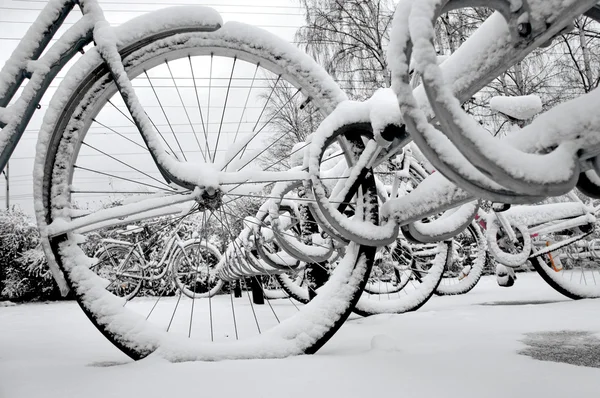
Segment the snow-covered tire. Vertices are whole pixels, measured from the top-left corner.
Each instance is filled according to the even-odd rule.
[[[197,278],[195,278],[194,285],[185,281],[181,273],[182,267],[190,260],[194,261],[194,251],[198,252],[198,257],[206,263],[203,264],[207,269],[207,274],[210,275],[210,270],[215,268],[221,259],[221,255],[217,248],[207,242],[204,242],[198,239],[193,239],[183,243],[182,247],[177,247],[170,260],[171,274],[176,287],[185,295],[190,298],[195,299],[210,297],[214,296],[220,292],[224,284],[222,280],[213,275],[216,280],[212,281],[213,286],[206,292],[200,293],[196,292],[195,286]],[[207,260],[207,256],[211,257]],[[201,251],[205,252],[202,255]]]
[[[600,182],[597,173],[593,170],[589,170],[580,174],[577,184],[577,189],[585,195],[591,198],[600,199]]]
[[[363,294],[355,307],[354,312],[363,316],[367,316],[381,314],[397,314],[414,311],[418,310],[432,297],[442,278],[444,269],[452,256],[452,245],[446,242],[442,242],[437,245],[437,252],[430,268],[414,288],[409,290],[406,285],[400,292],[390,296],[386,294],[376,295],[371,295]]]
[[[600,298],[600,266],[597,259],[593,259],[594,264],[589,269],[584,269],[584,259],[577,260],[582,270],[577,272],[577,267],[573,267],[573,263],[565,266],[561,269],[557,270],[553,267],[548,254],[531,259],[532,265],[542,278],[553,288],[558,292],[571,299]],[[550,254],[556,255],[556,252]]]
[[[373,260],[374,250],[352,243],[347,246],[345,255],[317,297],[293,315],[262,334],[238,341],[212,343],[167,332],[123,304],[122,300],[105,291],[97,277],[89,268],[91,261],[79,247],[81,236],[71,232],[50,238],[45,235],[47,256],[58,264],[83,311],[102,334],[118,348],[133,359],[140,359],[152,354],[174,361],[211,360],[253,358],[279,358],[293,355],[314,353],[333,336],[350,314],[366,282]],[[132,26],[132,31],[123,28],[118,31],[117,39],[126,53],[121,53],[126,70],[130,76],[143,72],[145,65],[162,65],[168,57],[187,57],[190,53],[207,55],[222,54],[232,59],[246,60],[278,74],[305,90],[305,94],[326,114],[347,97],[320,66],[293,46],[259,29],[240,24],[227,24],[214,32],[182,30],[161,31],[162,27],[171,25],[158,12],[146,21],[141,16]],[[73,165],[99,102],[103,103],[116,91],[106,68],[94,48],[83,56],[61,83],[46,115],[38,146],[39,152],[36,162],[36,209],[38,224],[43,232],[55,220],[70,221],[71,185]],[[367,222],[377,221],[376,208],[364,211]]]
[[[397,293],[403,289],[409,282],[411,277],[411,273],[416,272],[415,260],[412,255],[412,246],[404,239],[398,238],[395,244],[384,248],[376,253],[375,260],[369,281],[365,287],[364,293],[375,295],[382,294],[388,295]],[[377,276],[383,271],[385,280],[383,282],[381,276]],[[386,257],[386,250],[389,254]],[[394,280],[390,286],[392,279]]]
[[[508,252],[500,247],[498,237],[500,233],[501,229],[500,223],[495,219],[487,224],[486,238],[490,253],[496,260],[498,262],[506,266],[515,268],[524,264],[530,256],[532,249],[532,241],[531,236],[526,225],[518,224],[512,227],[521,235],[518,238],[520,239],[519,243],[521,247],[515,248],[519,252],[515,253]]]
[[[290,297],[303,304],[306,304],[310,301],[309,296],[308,288],[304,286],[300,286],[303,278],[292,278],[286,274],[276,275],[276,277],[283,291]],[[303,273],[305,271],[300,271]]]
[[[472,290],[481,278],[486,263],[487,251],[486,239],[477,223],[474,222],[464,231],[470,233],[474,240],[475,244],[475,257],[470,265],[469,273],[461,279],[457,277],[444,277],[436,289],[435,293],[440,296],[464,294]]]
[[[112,244],[105,247],[96,253],[97,262],[90,268],[97,274],[102,277],[107,273],[113,278],[108,278],[107,290],[116,295],[123,298],[128,301],[134,298],[139,292],[144,280],[144,270],[139,265],[143,264],[143,260],[136,250],[131,251],[131,246],[127,246],[115,244]],[[129,273],[134,272],[138,274],[137,280],[132,285],[133,287],[123,294],[114,287],[117,282],[118,275],[112,275],[111,272],[115,266],[119,267],[121,264],[113,264],[115,259],[121,259],[122,255],[128,257],[129,259],[133,258],[135,262],[139,263],[137,270],[128,270]],[[128,260],[128,264],[132,264],[131,260]],[[104,271],[107,267],[111,270]]]

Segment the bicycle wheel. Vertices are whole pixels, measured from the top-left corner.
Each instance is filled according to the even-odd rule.
[[[215,267],[219,263],[221,256],[217,248],[207,242],[202,242],[198,240],[191,240],[178,247],[171,257],[170,265],[173,278],[175,285],[188,297],[193,299],[200,298],[204,298],[215,295],[223,288],[223,281],[216,277]]]
[[[130,300],[137,295],[144,281],[144,271],[142,267],[144,261],[132,246],[113,245],[109,245],[101,249],[97,256],[97,263],[90,267],[96,274],[107,281],[106,290],[117,296]]]
[[[277,275],[276,277],[283,291],[290,297],[303,304],[307,304],[310,300],[309,295],[309,290],[306,283],[305,269],[299,271],[296,275],[292,274],[292,275],[285,274]]]
[[[453,238],[453,249],[455,252],[451,261],[443,276],[439,285],[436,289],[435,293],[439,295],[457,295],[464,294],[473,289],[481,277],[486,261],[487,248],[486,241],[479,226],[474,221],[465,231]]]
[[[532,258],[531,262],[535,269],[545,281],[558,292],[572,299],[600,298],[600,265],[592,247],[591,255],[587,256],[562,255],[567,248]],[[558,241],[569,238],[559,236]],[[556,236],[553,240],[557,240]]]
[[[416,262],[412,254],[412,247],[408,242],[403,239],[399,239],[393,244],[380,249],[376,254],[374,265],[364,292],[372,295],[383,294],[389,295],[398,292],[403,289],[413,276],[412,272],[415,268]]]
[[[275,275],[271,276],[262,277],[261,281],[262,285],[262,289],[265,299],[272,300],[287,299],[289,296],[282,288]]]
[[[400,280],[405,281],[402,289],[393,293],[384,291],[376,294],[370,294],[364,291],[354,310],[355,313],[365,316],[381,314],[399,314],[418,310],[432,297],[441,280],[445,268],[452,258],[452,245],[445,242],[436,244],[422,245],[415,245],[412,249],[412,256],[415,260],[411,267],[402,271]]]
[[[303,118],[330,112],[345,96],[323,69],[294,47],[261,30],[240,24],[230,23],[213,32],[161,32],[137,42],[123,45],[121,57],[141,103],[172,156],[205,164],[208,177],[219,178],[221,188],[197,204],[188,189],[174,189],[165,181],[126,111],[110,75],[94,49],[88,51],[61,84],[52,102],[52,113],[47,114],[39,144],[45,154],[36,161],[38,224],[49,236],[46,241],[47,255],[60,266],[81,307],[97,328],[115,345],[132,358],[138,359],[154,353],[173,361],[276,357],[316,352],[338,329],[350,313],[366,281],[374,252],[353,243],[348,246],[344,257],[317,297],[308,305],[297,308],[282,302],[263,307],[241,302],[230,287],[229,293],[200,300],[187,300],[181,292],[172,297],[156,296],[124,306],[121,300],[98,289],[95,275],[87,269],[90,259],[77,247],[85,227],[61,234],[56,234],[56,228],[82,222],[69,210],[91,194],[109,198],[115,209],[92,214],[115,215],[101,223],[149,219],[165,213],[173,214],[173,223],[191,217],[202,218],[197,224],[201,241],[217,240],[220,251],[236,238],[245,217],[255,214],[257,205],[268,197],[268,186],[282,180],[303,178],[304,173],[287,173],[288,153],[284,146],[268,151],[289,136],[289,132],[280,130],[275,120],[285,111],[300,112]],[[172,207],[148,210],[155,201],[184,202],[193,203],[185,209]],[[123,209],[146,209],[121,218]],[[370,220],[373,211],[367,206],[363,217]]]

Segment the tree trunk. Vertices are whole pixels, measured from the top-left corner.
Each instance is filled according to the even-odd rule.
[[[584,89],[586,93],[592,90],[593,88],[592,86],[594,81],[593,72],[591,68],[591,62],[589,50],[586,39],[584,30],[585,20],[581,18],[580,22],[581,24],[579,28],[579,35],[580,47],[582,51],[584,63],[584,72],[587,82],[584,82]]]
[[[517,90],[517,95],[524,95],[525,93],[525,88],[523,78],[522,62],[518,62],[518,63],[514,65],[515,77],[515,82]]]

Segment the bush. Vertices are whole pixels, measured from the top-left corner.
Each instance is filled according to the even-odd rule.
[[[48,267],[44,253],[40,245],[40,236],[36,225],[31,221],[27,215],[17,208],[0,212],[0,297],[16,301],[39,299],[55,299],[61,297]]]

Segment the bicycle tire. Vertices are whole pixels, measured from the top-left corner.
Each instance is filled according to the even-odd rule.
[[[144,262],[135,249],[130,255],[131,246],[114,245],[109,245],[100,250],[96,255],[98,262],[91,267],[98,275],[102,276],[102,266],[108,262],[112,262],[112,258],[106,259],[103,257],[107,256],[113,257],[110,252],[115,252],[118,256],[121,252],[125,252],[125,255],[134,256],[140,263]],[[128,301],[137,296],[144,281],[144,270],[141,268],[139,269],[140,277],[139,281],[135,284],[134,288],[124,295],[112,293],[123,298]],[[109,288],[115,283],[116,279],[108,283],[107,290],[112,292],[115,290]]]
[[[83,311],[102,334],[118,348],[134,359],[141,359],[155,352],[172,361],[207,360],[266,357],[274,358],[306,353],[314,353],[339,329],[349,315],[365,284],[373,260],[374,250],[354,244],[349,245],[343,263],[328,282],[328,289],[294,316],[274,328],[251,342],[240,342],[223,345],[197,344],[189,339],[173,339],[118,303],[110,300],[95,288],[92,275],[86,271],[88,259],[78,247],[77,235],[69,233],[52,239],[46,238],[46,254],[57,262]],[[122,47],[136,49],[131,54],[121,54],[127,71],[132,74],[147,58],[156,63],[164,61],[166,55],[177,56],[189,51],[211,53],[221,50],[229,56],[245,57],[277,71],[305,89],[323,112],[330,112],[345,96],[321,67],[308,57],[286,43],[283,51],[278,51],[280,40],[261,30],[240,24],[227,24],[214,32],[159,32],[156,39],[146,37],[138,42]],[[66,131],[66,126],[87,111],[103,95],[107,95],[102,86],[109,81],[108,72],[95,51],[91,49],[75,67],[76,73],[70,74],[63,80],[52,101],[53,114],[46,117],[45,128],[50,134],[42,136],[38,144],[43,152],[36,162],[38,181],[36,190],[38,223],[43,230],[58,217],[69,217],[66,206],[70,201],[70,192],[59,173],[66,173],[71,179],[74,142],[83,138]],[[372,211],[365,211],[366,217],[372,217]],[[159,25],[151,19],[153,25]]]
[[[282,274],[280,275],[276,275],[276,278],[280,284],[283,291],[290,297],[303,304],[308,304],[310,300],[309,295],[308,289],[299,285],[296,280],[291,278],[286,274]],[[304,270],[300,271],[304,273]]]
[[[197,239],[183,242],[182,247],[177,247],[170,259],[170,263],[169,265],[174,282],[177,287],[183,294],[192,299],[201,298],[212,297],[220,292],[224,284],[222,280],[217,278],[215,285],[206,292],[198,293],[195,285],[191,290],[186,282],[183,281],[180,273],[179,273],[181,261],[183,261],[182,257],[188,250],[193,251],[195,247],[199,248],[204,248],[207,254],[211,255],[217,260],[212,266],[212,268],[216,267],[221,258],[221,255],[217,249],[217,248],[207,242],[203,242]],[[203,260],[206,263],[205,255],[200,254],[196,258],[197,261]],[[211,268],[211,264],[206,264],[207,268]],[[187,255],[183,257],[189,262]],[[210,278],[210,273],[208,270],[207,274]],[[194,286],[197,282],[198,276],[194,283]]]
[[[487,249],[486,240],[479,226],[474,221],[467,229],[474,239],[477,246],[477,253],[470,270],[464,278],[458,279],[457,283],[450,283],[454,280],[454,281],[458,278],[445,278],[443,277],[441,282],[436,289],[435,293],[440,296],[457,295],[465,294],[473,289],[481,278],[486,263],[487,253]]]
[[[600,270],[593,270],[593,268],[587,278],[583,277],[584,273],[583,263],[581,266],[581,273],[579,279],[579,283],[583,279],[585,284],[578,283],[577,280],[573,281],[573,275],[577,276],[577,272],[573,269],[556,269],[547,254],[534,258],[531,262],[534,268],[546,283],[559,293],[567,297],[575,300],[600,297]],[[591,285],[586,284],[588,278],[595,283]],[[572,276],[569,278],[565,277],[568,275]],[[594,276],[595,271],[598,275]]]
[[[433,296],[436,289],[442,280],[443,272],[452,257],[452,246],[448,243],[444,242],[438,244],[438,253],[433,261],[432,265],[428,272],[414,289],[410,291],[407,290],[406,286],[394,296],[387,298],[385,294],[372,297],[363,294],[355,307],[354,312],[360,315],[365,316],[384,314],[398,314],[415,311],[422,307]]]

